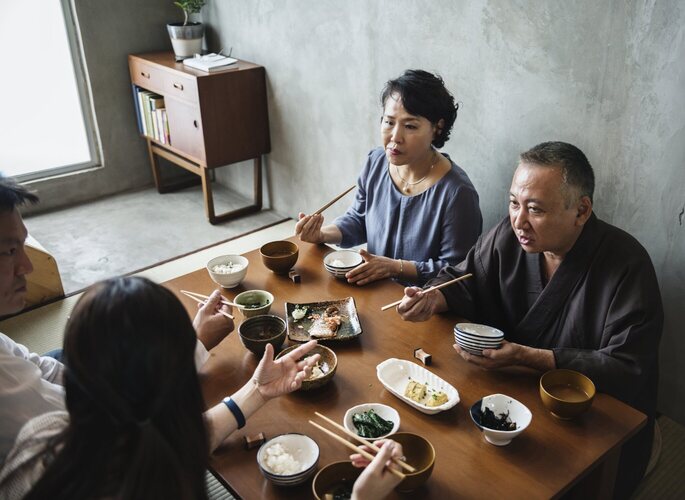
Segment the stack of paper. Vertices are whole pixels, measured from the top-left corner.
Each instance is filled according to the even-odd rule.
[[[237,59],[217,54],[207,54],[207,55],[184,59],[183,64],[189,67],[207,72],[211,72],[225,69],[229,66],[237,62]]]

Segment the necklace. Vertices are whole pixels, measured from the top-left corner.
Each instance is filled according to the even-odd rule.
[[[431,173],[435,165],[435,150],[433,157],[434,160],[429,169],[427,174],[419,180],[413,182],[409,182],[402,177],[397,166],[393,164],[394,169],[397,176],[403,183],[402,190],[403,192],[408,194],[413,186],[417,185],[424,181]]]

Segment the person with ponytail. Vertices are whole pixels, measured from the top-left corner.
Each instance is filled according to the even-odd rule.
[[[149,499],[207,499],[204,480],[210,451],[217,447],[252,414],[270,399],[297,389],[310,372],[319,355],[297,361],[314,347],[315,341],[304,344],[283,359],[275,360],[273,348],[269,345],[251,380],[229,398],[205,411],[195,363],[196,333],[184,307],[170,291],[144,278],[122,277],[95,284],[80,298],[67,325],[64,339],[66,411],[55,411],[33,418],[22,428],[0,474],[0,499],[144,498]]]

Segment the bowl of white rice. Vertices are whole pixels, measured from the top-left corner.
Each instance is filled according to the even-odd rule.
[[[248,259],[240,255],[224,255],[211,259],[206,266],[207,270],[212,280],[224,288],[233,288],[239,285],[246,276],[249,263]]]
[[[260,448],[257,454],[257,462],[262,473],[267,479],[280,486],[293,486],[303,483],[316,472],[319,458],[319,447],[313,439],[303,434],[292,433],[277,436],[264,443]]]

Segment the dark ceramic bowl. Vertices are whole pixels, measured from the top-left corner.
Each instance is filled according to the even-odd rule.
[[[326,498],[333,498],[333,495],[340,494],[342,490],[346,489],[351,490],[354,483],[364,469],[355,468],[350,461],[341,461],[332,463],[322,468],[316,475],[312,483],[312,491],[316,500],[322,500]]]
[[[544,405],[555,417],[567,420],[577,417],[589,409],[591,405],[596,392],[594,384],[589,378],[578,372],[565,369],[556,369],[547,372],[540,377],[539,388],[540,396]]]
[[[283,240],[279,241],[274,241],[263,245],[260,249],[261,258],[266,267],[275,273],[280,274],[286,274],[294,266],[298,259],[299,249],[297,245],[290,241]]]
[[[286,324],[284,320],[277,316],[269,315],[262,315],[249,318],[241,323],[238,329],[240,340],[246,348],[258,356],[262,356],[268,343],[272,344],[276,352],[279,349],[285,340],[286,332]]]

